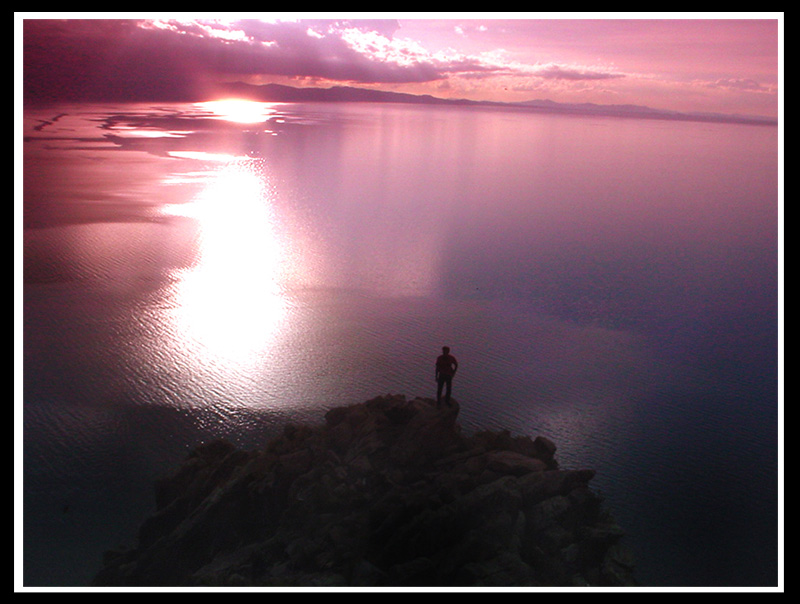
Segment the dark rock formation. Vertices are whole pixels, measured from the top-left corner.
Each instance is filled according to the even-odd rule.
[[[545,438],[512,437],[507,431],[463,435],[457,423],[458,405],[437,409],[435,401],[387,395],[356,405],[329,410],[321,426],[287,425],[282,434],[258,450],[243,451],[222,440],[196,448],[174,474],[156,484],[157,512],[142,524],[135,549],[107,553],[95,586],[374,586],[634,586],[632,562],[622,543],[623,534],[589,486],[593,470],[559,470],[553,443]]]

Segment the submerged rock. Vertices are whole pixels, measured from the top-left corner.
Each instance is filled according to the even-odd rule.
[[[624,535],[588,485],[595,473],[590,470],[561,470],[555,459],[556,446],[546,438],[513,437],[505,431],[463,435],[457,422],[458,404],[438,409],[434,400],[388,395],[361,404],[329,409],[321,426],[287,425],[282,434],[257,450],[243,451],[222,440],[198,447],[173,474],[156,484],[156,512],[142,524],[136,546],[126,551],[108,552],[93,584],[97,586],[300,586],[304,587],[451,586],[635,586],[632,560],[622,541]]]

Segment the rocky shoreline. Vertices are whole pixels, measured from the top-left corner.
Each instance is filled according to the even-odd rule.
[[[156,483],[156,512],[140,526],[137,544],[129,550],[107,552],[93,586],[278,587],[447,587],[636,586],[633,563],[619,526],[589,485],[595,471],[559,469],[555,456],[556,446],[546,438],[515,437],[506,431],[484,431],[465,436],[458,425],[458,403],[440,409],[433,400],[388,394],[360,404],[329,409],[321,425],[286,425],[282,434],[256,450],[241,450],[222,440],[197,447],[174,473]]]

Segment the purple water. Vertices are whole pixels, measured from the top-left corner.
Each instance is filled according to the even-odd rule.
[[[251,447],[287,421],[320,421],[325,409],[391,392],[413,397],[434,395],[433,360],[447,343],[461,364],[454,388],[464,429],[497,428],[554,439],[562,466],[596,468],[595,484],[629,535],[642,584],[656,586],[775,586],[778,561],[778,136],[774,127],[543,115],[504,110],[376,105],[262,105],[253,121],[236,121],[217,106],[187,105],[59,106],[25,113],[23,285],[25,585],[85,585],[99,565],[102,551],[134,542],[136,528],[152,508],[152,480],[174,466],[193,445],[221,435]]]

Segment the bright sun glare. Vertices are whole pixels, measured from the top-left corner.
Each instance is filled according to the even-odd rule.
[[[204,102],[197,104],[202,108],[210,112],[217,118],[238,123],[257,123],[265,121],[276,112],[271,104],[260,102],[241,99],[223,99],[221,100]]]
[[[200,231],[200,258],[196,265],[182,275],[176,296],[176,307],[180,322],[196,340],[206,347],[208,352],[230,360],[250,357],[264,347],[275,333],[285,310],[284,301],[280,288],[281,249],[269,204],[269,196],[256,163],[251,160],[237,160],[229,163],[217,171],[198,198],[182,207],[182,214],[197,220]]]

